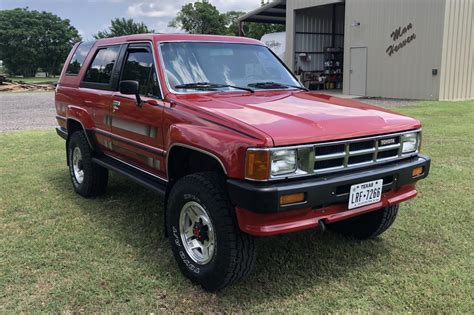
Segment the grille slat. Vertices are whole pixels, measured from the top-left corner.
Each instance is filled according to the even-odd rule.
[[[324,173],[336,170],[346,169],[354,167],[369,165],[402,157],[401,152],[401,134],[388,135],[377,137],[355,139],[344,141],[339,141],[336,143],[318,144],[314,145],[315,155],[314,173]]]
[[[393,145],[383,146],[378,148],[379,153],[381,151],[385,151],[395,149],[399,150],[398,149],[400,146],[400,144],[395,144]]]
[[[338,158],[342,158],[345,157],[345,153],[343,151],[342,153],[338,153],[323,155],[315,157],[315,160],[318,161],[330,160]]]
[[[363,155],[375,152],[375,148],[370,148],[372,149],[367,149],[355,151],[350,151],[349,154],[351,156]]]

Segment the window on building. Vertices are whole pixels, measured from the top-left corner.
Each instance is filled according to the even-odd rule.
[[[110,47],[102,48],[98,49],[94,58],[85,75],[84,80],[85,82],[98,83],[102,83],[106,84],[110,83],[112,75],[112,71],[118,56],[120,50],[120,46],[108,46]]]
[[[68,75],[77,75],[80,71],[85,60],[90,50],[94,43],[95,42],[88,42],[86,43],[82,43],[77,47],[75,52],[74,53],[66,71],[67,76]]]

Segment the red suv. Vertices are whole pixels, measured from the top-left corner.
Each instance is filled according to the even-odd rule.
[[[75,192],[85,197],[101,195],[106,191],[109,170],[113,170],[164,196],[166,211],[163,219],[177,263],[184,274],[208,290],[217,290],[235,282],[251,271],[255,261],[254,236],[267,236],[320,227],[361,239],[376,237],[393,224],[401,202],[416,196],[415,182],[429,175],[430,158],[420,154],[421,122],[384,109],[352,101],[309,92],[271,51],[258,41],[245,38],[181,34],[177,35],[136,35],[76,44],[67,59],[55,94],[58,126],[57,133],[66,140],[67,163]]]

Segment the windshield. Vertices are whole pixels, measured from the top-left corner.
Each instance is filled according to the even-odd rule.
[[[285,89],[293,87],[300,87],[299,82],[294,78],[277,58],[264,46],[244,44],[201,42],[171,42],[160,44],[162,57],[168,85],[172,90],[180,92],[196,92],[196,90],[233,90],[237,88],[266,89]]]

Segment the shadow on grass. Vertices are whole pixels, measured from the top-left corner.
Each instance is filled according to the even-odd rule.
[[[218,299],[213,301],[219,309],[219,305],[225,306],[229,303],[242,304],[256,304],[263,300],[267,302],[280,297],[295,295],[305,290],[333,290],[332,284],[358,270],[374,263],[380,257],[386,256],[390,249],[382,239],[362,242],[341,237],[332,233],[323,233],[313,230],[308,230],[287,235],[257,239],[258,256],[255,271],[243,281],[217,294]],[[148,270],[158,276],[167,273],[173,278],[172,285],[182,286],[182,294],[189,294],[190,283],[182,276],[174,262],[168,241],[164,235],[164,214],[162,198],[150,191],[116,174],[111,174],[107,193],[101,197],[90,199],[81,198],[73,192],[67,171],[59,170],[54,172],[48,182],[60,193],[80,207],[81,211],[89,216],[113,237],[133,247]],[[204,294],[196,285],[193,293]]]

